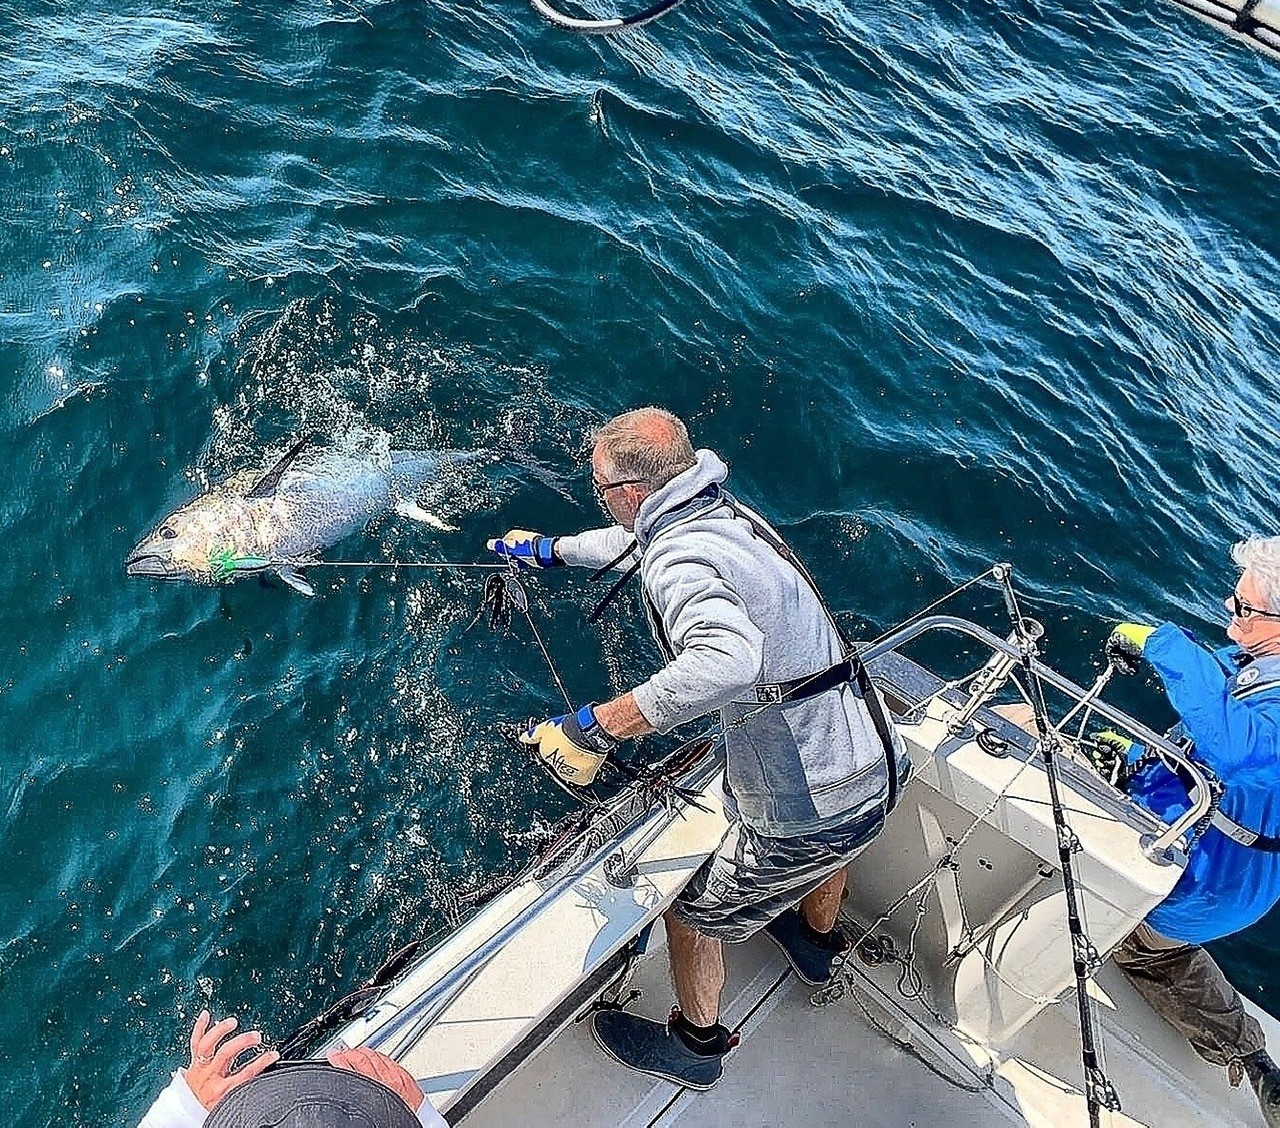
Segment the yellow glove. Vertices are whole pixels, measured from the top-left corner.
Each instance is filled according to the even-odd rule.
[[[1156,628],[1141,624],[1126,622],[1115,625],[1107,641],[1105,648],[1105,655],[1109,662],[1122,674],[1133,674],[1137,672],[1142,654],[1147,641]]]
[[[592,705],[586,705],[575,713],[549,719],[536,725],[531,720],[526,731],[519,735],[520,742],[530,747],[534,755],[563,781],[576,787],[585,787],[593,782],[606,759],[618,742],[605,731],[596,719]]]

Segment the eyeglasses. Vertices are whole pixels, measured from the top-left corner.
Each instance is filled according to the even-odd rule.
[[[1280,613],[1276,613],[1257,608],[1241,600],[1237,592],[1233,591],[1230,597],[1233,613],[1236,618],[1245,619],[1255,616],[1272,619],[1280,619]]]
[[[599,501],[603,503],[608,492],[614,489],[627,485],[644,484],[644,479],[625,479],[614,482],[606,483],[602,483],[592,478],[592,487]]]

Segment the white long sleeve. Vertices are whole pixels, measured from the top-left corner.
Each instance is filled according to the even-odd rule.
[[[208,1114],[207,1110],[201,1105],[192,1092],[182,1072],[178,1070],[174,1072],[171,1082],[159,1095],[139,1124],[137,1128],[201,1128]]]

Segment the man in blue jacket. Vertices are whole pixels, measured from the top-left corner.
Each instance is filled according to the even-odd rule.
[[[1183,630],[1167,622],[1156,628],[1130,623],[1119,624],[1108,643],[1108,653],[1121,668],[1141,656],[1155,668],[1181,721],[1174,733],[1223,786],[1219,808],[1190,849],[1187,868],[1172,891],[1115,953],[1115,960],[1152,1007],[1178,1029],[1205,1061],[1228,1067],[1233,1085],[1248,1075],[1269,1125],[1280,1126],[1280,1070],[1267,1054],[1263,1031],[1202,945],[1240,931],[1257,922],[1280,900],[1280,537],[1249,539],[1234,546],[1233,557],[1243,574],[1225,604],[1232,618],[1226,634],[1235,644],[1210,653]],[[1122,740],[1130,762],[1129,795],[1170,823],[1190,807],[1188,788],[1164,763],[1138,746]]]

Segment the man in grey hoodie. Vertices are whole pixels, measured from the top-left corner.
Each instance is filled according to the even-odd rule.
[[[569,784],[588,785],[620,740],[676,727],[719,709],[725,737],[727,831],[718,849],[697,872],[664,919],[678,1005],[666,1025],[618,1010],[593,1015],[593,1034],[608,1054],[629,1067],[697,1089],[709,1089],[722,1075],[722,1058],[738,1040],[718,1020],[724,973],[722,942],[740,942],[764,927],[801,977],[815,986],[831,979],[833,958],[849,945],[835,926],[848,864],[879,832],[909,769],[902,743],[861,664],[847,655],[837,627],[807,572],[769,524],[722,489],[728,467],[710,450],[693,451],[684,423],[662,408],[642,408],[612,419],[595,433],[591,472],[597,495],[616,524],[571,536],[550,537],[515,529],[488,547],[529,566],[638,567],[651,630],[668,663],[659,672],[615,699],[531,726],[521,739]]]

